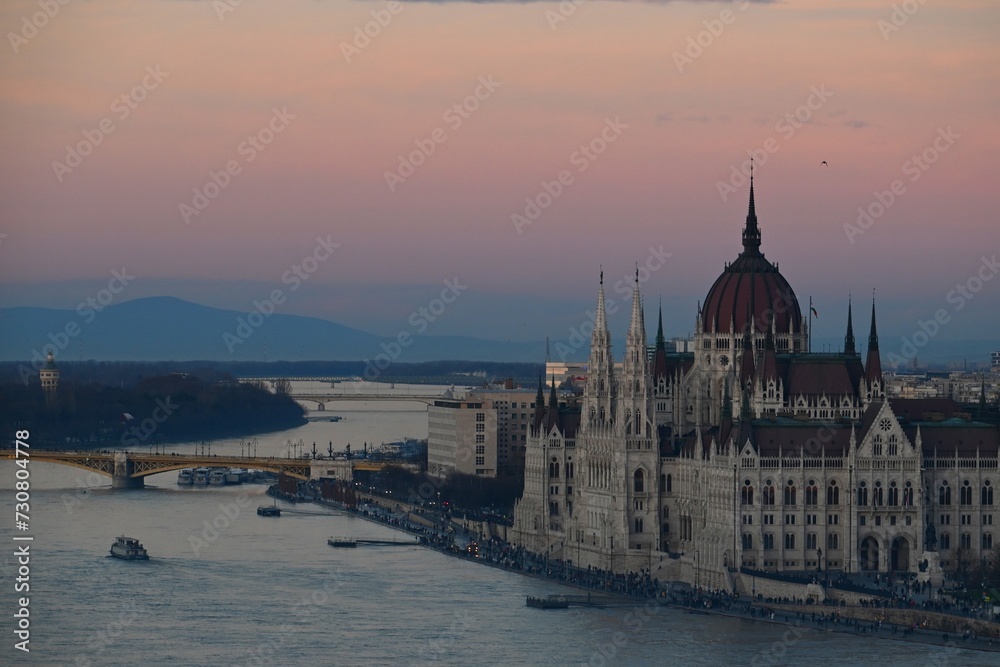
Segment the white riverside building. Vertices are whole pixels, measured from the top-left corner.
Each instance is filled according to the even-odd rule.
[[[553,392],[545,407],[539,392],[525,456],[525,487],[516,507],[512,540],[530,550],[581,565],[624,572],[649,568],[659,579],[678,579],[713,588],[731,589],[736,566],[773,571],[916,572],[928,541],[935,542],[944,570],[982,558],[1000,538],[998,449],[1000,430],[996,420],[980,421],[993,407],[972,413],[950,399],[886,399],[873,302],[865,363],[855,343],[852,311],[848,309],[844,349],[836,353],[810,353],[808,323],[788,282],[761,252],[752,181],[742,251],[715,282],[696,316],[693,352],[668,352],[661,321],[652,354],[648,354],[642,302],[637,279],[622,364],[615,364],[607,327],[602,276],[583,398],[576,404],[561,404]]]

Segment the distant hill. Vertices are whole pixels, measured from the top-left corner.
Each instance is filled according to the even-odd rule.
[[[544,358],[545,342],[513,343],[458,336],[413,335],[411,344],[397,351],[392,340],[322,319],[276,313],[269,316],[207,307],[171,297],[147,297],[110,306],[98,313],[30,307],[0,308],[0,361],[30,360],[36,353],[44,357],[46,345],[56,345],[56,356],[69,360],[81,359],[130,361],[187,360],[246,361],[253,360],[373,360],[381,354],[393,357],[392,361],[411,362],[446,360],[521,361],[536,362]]]

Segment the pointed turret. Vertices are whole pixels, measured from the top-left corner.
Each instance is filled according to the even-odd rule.
[[[849,302],[847,328],[844,347],[844,354],[853,356],[857,355],[855,339],[852,320],[852,309],[851,300],[849,296]]]
[[[584,424],[606,422],[614,419],[614,396],[615,392],[611,338],[607,323],[604,286],[602,269],[600,279],[596,311],[593,316],[594,324],[591,340],[591,347],[589,359],[587,384],[585,389],[583,410],[585,415]]]
[[[543,391],[543,380],[540,374],[538,381],[538,385],[535,403],[535,411],[533,417],[533,430],[537,431],[542,425],[544,421],[545,409],[545,399]]]
[[[656,420],[651,412],[652,402],[652,379],[650,366],[647,357],[647,342],[637,266],[633,289],[632,312],[626,340],[626,346],[618,394],[618,414],[624,425],[627,434],[639,435],[648,432],[648,423]]]
[[[881,393],[881,389],[884,385],[881,366],[878,339],[876,322],[875,303],[873,298],[872,306],[871,323],[868,345],[868,354],[866,364],[866,372],[865,376],[869,389],[872,389],[873,397]],[[873,389],[877,384],[877,390]]]
[[[748,213],[746,219],[746,224],[743,234],[744,255],[759,255],[759,248],[761,244],[761,235],[758,225],[755,209],[753,175],[753,163],[751,158],[750,192],[749,196]]]
[[[553,375],[551,381],[551,385],[548,409],[545,427],[546,433],[550,432],[554,427],[561,431],[562,427],[559,411],[558,399],[556,389],[556,383]]]
[[[660,380],[667,381],[668,370],[664,336],[663,331],[662,304],[661,302],[658,313],[658,327],[656,336],[652,378],[655,384],[659,384]]]

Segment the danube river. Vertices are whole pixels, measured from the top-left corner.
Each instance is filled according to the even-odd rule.
[[[256,506],[271,503],[262,486],[179,488],[175,472],[148,478],[146,490],[111,491],[106,478],[89,479],[86,471],[40,463],[31,465],[30,582],[30,612],[30,655],[15,650],[15,612],[14,463],[0,461],[0,491],[5,518],[0,523],[3,626],[0,664],[77,665],[686,665],[869,665],[995,665],[996,655],[686,613],[668,608],[536,610],[525,607],[525,597],[578,591],[458,559],[416,546],[333,549],[326,544],[327,536],[394,537],[392,529],[304,504],[276,519],[256,516]],[[258,438],[258,454],[284,455],[288,440],[336,447],[427,436],[426,414],[418,404],[384,406],[344,404],[326,410],[345,418],[340,423],[321,422]],[[139,538],[151,553],[149,562],[125,562],[107,556],[111,541],[121,533]],[[239,439],[212,445],[227,453],[239,452]],[[171,446],[170,450],[189,451],[201,445]]]

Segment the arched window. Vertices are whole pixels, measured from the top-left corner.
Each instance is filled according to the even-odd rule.
[[[660,489],[665,492],[666,490],[666,475],[661,473],[660,478]]]
[[[878,507],[884,505],[883,489],[881,481],[875,481],[872,497],[872,505]]]
[[[984,533],[982,536],[982,550],[991,550],[993,547],[993,539],[991,533]]]
[[[559,478],[559,463],[557,458],[553,457],[549,465],[549,478]]]
[[[895,481],[891,481],[890,484],[888,494],[888,506],[894,507],[899,505],[899,490]]]
[[[815,550],[817,547],[817,535],[814,533],[808,533],[806,536],[806,544],[805,548],[808,550]]]
[[[641,469],[637,469],[634,473],[633,477],[634,485],[634,492],[639,493],[644,492],[644,474]]]
[[[893,434],[888,437],[888,456],[897,456],[898,452],[898,440],[897,435]]]
[[[972,548],[972,539],[970,533],[962,533],[960,537],[960,548],[968,550]]]
[[[784,546],[786,550],[795,550],[795,533],[786,533],[784,537]]]
[[[642,518],[636,518],[634,522],[635,528],[635,533],[642,533],[644,527]]]
[[[672,492],[672,474],[667,474],[666,477],[666,486],[665,491],[668,493]]]
[[[960,490],[960,505],[972,505],[972,496],[973,496],[971,484],[969,480],[965,480]]]
[[[774,537],[772,533],[765,533],[763,536],[763,548],[766,550],[774,550]]]
[[[805,505],[818,505],[818,488],[816,485],[814,480],[810,479],[805,490]]]
[[[858,488],[858,499],[857,504],[861,506],[867,506],[869,503],[869,492],[866,481],[860,481]]]
[[[876,434],[873,438],[872,451],[874,456],[882,456],[882,438],[880,434]]]
[[[985,506],[992,506],[994,503],[994,492],[992,484],[990,480],[986,480],[981,491],[981,504]]]
[[[913,506],[913,495],[914,491],[911,481],[906,481],[905,486],[903,492],[903,507],[909,507]]]
[[[950,549],[950,533],[942,533],[940,537],[940,544],[941,548],[946,550]]]
[[[789,479],[784,489],[783,501],[784,505],[796,505],[796,488],[792,480]]]
[[[939,505],[946,506],[951,505],[951,491],[947,481],[943,481],[941,486],[939,490]]]
[[[839,549],[839,537],[837,533],[829,533],[827,542],[828,544],[828,550],[834,550]]]
[[[827,505],[839,505],[839,496],[840,494],[838,485],[836,480],[832,480],[829,485],[827,491]]]
[[[753,538],[752,534],[748,533],[744,533],[742,536],[742,548],[745,552],[753,549]]]
[[[775,505],[775,489],[770,479],[766,481],[762,491],[762,505]]]
[[[754,490],[750,480],[745,480],[741,492],[741,505],[753,505],[754,501]]]

